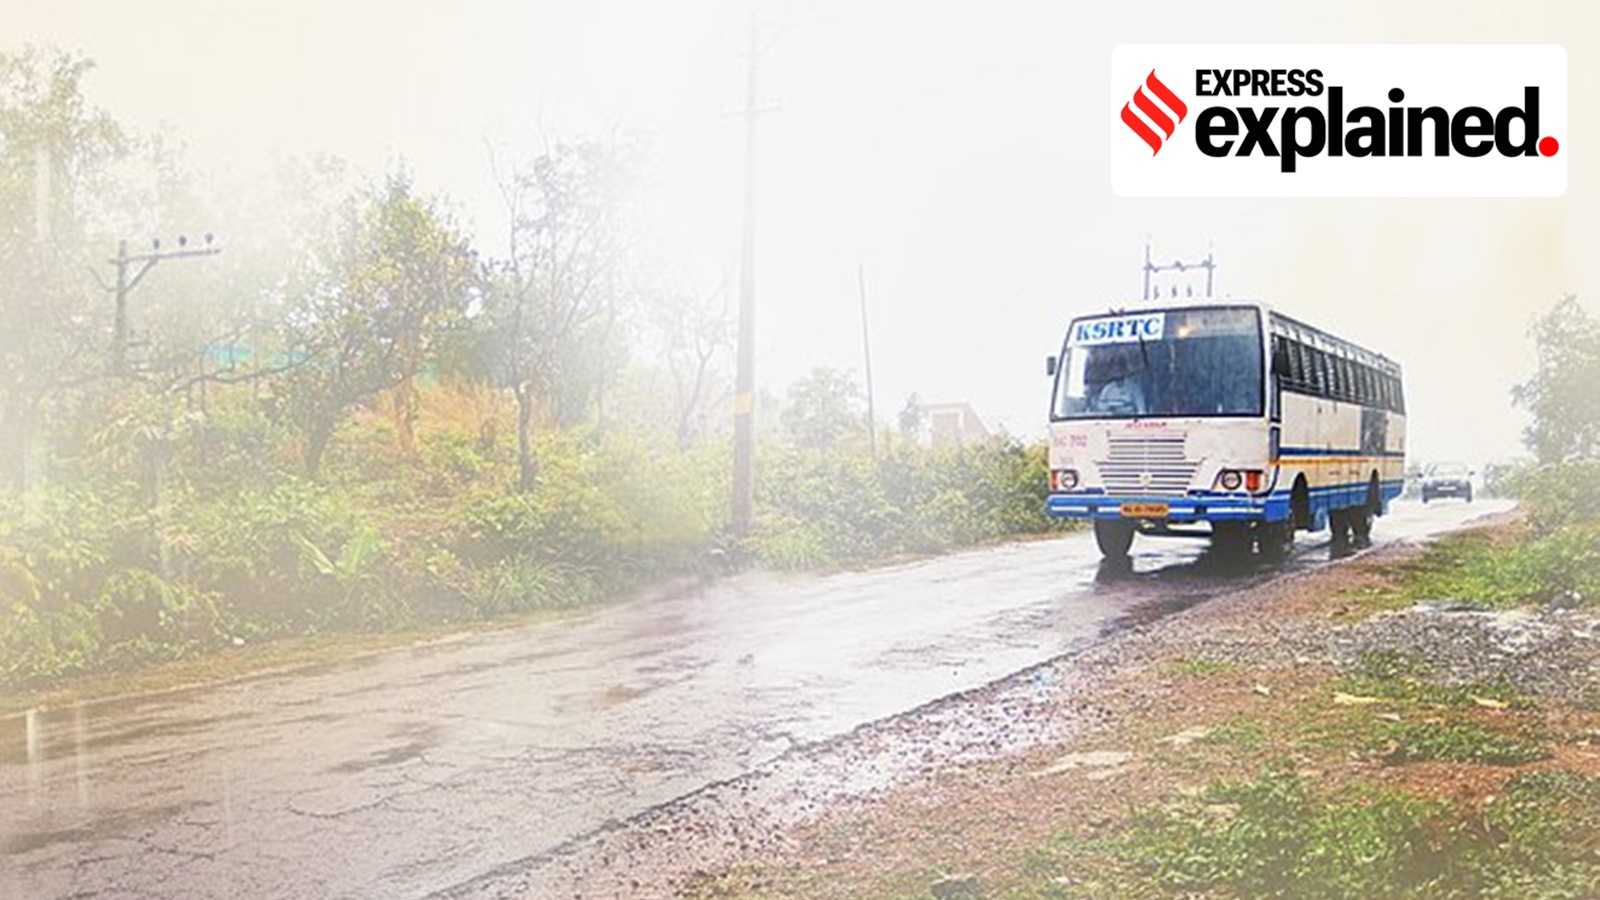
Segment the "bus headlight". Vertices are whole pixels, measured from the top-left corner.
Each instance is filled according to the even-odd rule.
[[[1264,473],[1260,470],[1230,470],[1222,470],[1217,477],[1217,486],[1223,490],[1230,491],[1236,491],[1242,488],[1252,493],[1258,493],[1262,490],[1264,479]]]
[[[1067,469],[1052,470],[1050,477],[1052,491],[1069,491],[1075,489],[1080,481],[1076,470]]]

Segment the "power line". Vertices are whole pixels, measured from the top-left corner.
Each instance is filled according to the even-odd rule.
[[[1143,276],[1144,280],[1143,299],[1147,301],[1152,299],[1152,275],[1165,271],[1183,272],[1189,269],[1205,269],[1206,275],[1205,295],[1208,299],[1213,296],[1213,278],[1216,265],[1213,254],[1209,251],[1205,258],[1199,261],[1186,263],[1180,259],[1168,264],[1155,264],[1151,262],[1150,246],[1147,241],[1144,249]]]

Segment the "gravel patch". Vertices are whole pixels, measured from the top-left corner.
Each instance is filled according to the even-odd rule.
[[[1382,615],[1336,630],[1328,639],[1328,652],[1335,664],[1349,669],[1375,653],[1398,654],[1427,663],[1427,680],[1447,685],[1502,681],[1527,694],[1578,706],[1594,703],[1595,684],[1600,684],[1600,617],[1567,609],[1484,611],[1465,604],[1433,602]]]

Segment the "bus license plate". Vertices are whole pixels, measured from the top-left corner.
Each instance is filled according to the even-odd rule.
[[[1169,507],[1167,503],[1144,502],[1133,502],[1120,504],[1120,516],[1127,518],[1166,518],[1169,513]]]

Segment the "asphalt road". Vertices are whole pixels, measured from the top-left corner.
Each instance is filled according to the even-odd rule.
[[[1326,541],[1303,536],[1291,561],[1276,570],[1224,567],[1195,540],[1141,540],[1130,572],[1103,566],[1087,534],[826,577],[749,574],[678,594],[611,605],[585,615],[514,630],[442,641],[366,660],[151,697],[40,711],[0,721],[0,898],[428,897],[530,858],[754,767],[799,744],[819,741],[1086,646],[1107,633],[1327,559]],[[1423,537],[1507,507],[1504,503],[1400,503],[1374,530],[1378,541]]]

